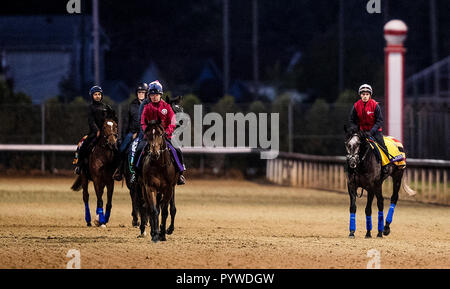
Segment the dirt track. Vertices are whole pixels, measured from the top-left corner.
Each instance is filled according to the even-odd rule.
[[[117,182],[110,222],[106,228],[85,227],[82,193],[69,191],[73,179],[63,178],[0,178],[0,268],[65,268],[70,258],[65,256],[70,249],[78,249],[81,255],[81,268],[366,268],[369,258],[366,253],[371,249],[379,250],[381,268],[450,268],[450,208],[399,201],[395,213],[390,235],[381,239],[364,239],[365,229],[365,198],[358,200],[356,239],[348,239],[348,196],[344,194],[257,184],[245,181],[215,181],[189,180],[188,185],[177,189],[177,215],[174,235],[169,235],[166,242],[152,243],[149,238],[137,239],[138,229],[131,226],[131,206],[128,192]],[[377,209],[374,201],[373,212],[373,236],[376,236],[377,220]],[[92,190],[90,201],[91,213],[94,218],[96,199]],[[386,195],[385,212],[389,206]]]

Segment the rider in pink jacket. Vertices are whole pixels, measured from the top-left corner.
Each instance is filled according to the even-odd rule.
[[[149,88],[147,93],[150,98],[151,102],[145,105],[141,117],[141,128],[144,133],[148,125],[145,123],[154,120],[160,120],[162,125],[165,130],[167,136],[166,141],[174,157],[178,171],[181,173],[177,183],[179,185],[185,185],[185,179],[183,175],[185,168],[182,154],[180,149],[173,146],[170,140],[172,138],[172,134],[176,127],[176,122],[175,115],[170,105],[161,99],[163,92],[162,86],[157,80],[149,84]]]

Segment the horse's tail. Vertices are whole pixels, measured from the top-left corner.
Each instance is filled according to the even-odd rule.
[[[81,189],[82,185],[82,179],[81,175],[79,175],[73,184],[71,188],[74,191],[79,191]]]
[[[406,193],[410,196],[413,196],[417,193],[409,187],[406,183],[406,181],[402,181],[402,187]]]

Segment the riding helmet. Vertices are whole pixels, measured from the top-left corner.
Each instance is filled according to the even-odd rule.
[[[373,92],[372,88],[371,86],[367,84],[364,84],[359,87],[359,91],[358,92],[360,96],[362,92],[369,92],[372,96]]]
[[[99,86],[94,86],[90,89],[89,94],[92,99],[93,94],[96,92],[100,92],[102,96],[103,99],[103,91],[101,87]]]
[[[157,79],[149,84],[149,88],[147,93],[148,95],[153,94],[163,94],[163,88],[159,81]]]
[[[143,89],[147,94],[147,92],[149,88],[148,84],[146,83],[139,83],[137,86],[135,92],[137,96],[138,91],[142,91]]]

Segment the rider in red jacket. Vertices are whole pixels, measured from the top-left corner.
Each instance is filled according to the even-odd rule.
[[[362,84],[359,89],[359,96],[362,98],[356,102],[352,108],[350,115],[350,122],[353,127],[359,128],[359,130],[364,131],[373,137],[380,146],[386,151],[387,151],[383,138],[382,133],[383,118],[380,107],[376,101],[372,97],[373,91],[371,86],[367,84]]]
[[[157,94],[151,94],[150,96],[152,100],[150,103],[145,106],[141,116],[141,122],[142,130],[145,132],[147,126],[145,121],[157,120],[161,120],[161,123],[164,128],[167,135],[167,138],[172,139],[172,134],[176,126],[175,115],[170,105],[163,100],[161,100],[161,95]],[[155,100],[159,97],[159,101],[154,101]]]
[[[162,86],[158,81],[153,81],[155,82],[150,83],[148,93],[151,101],[145,105],[141,117],[141,128],[144,133],[147,127],[146,122],[153,120],[160,120],[163,127],[164,127],[165,131],[167,137],[166,140],[175,159],[177,168],[180,173],[180,176],[177,183],[179,185],[185,184],[185,179],[183,175],[185,168],[183,160],[183,156],[180,149],[173,146],[170,140],[172,138],[172,134],[176,127],[176,122],[175,115],[170,105],[161,99],[163,93]],[[138,151],[140,150],[138,147]]]

